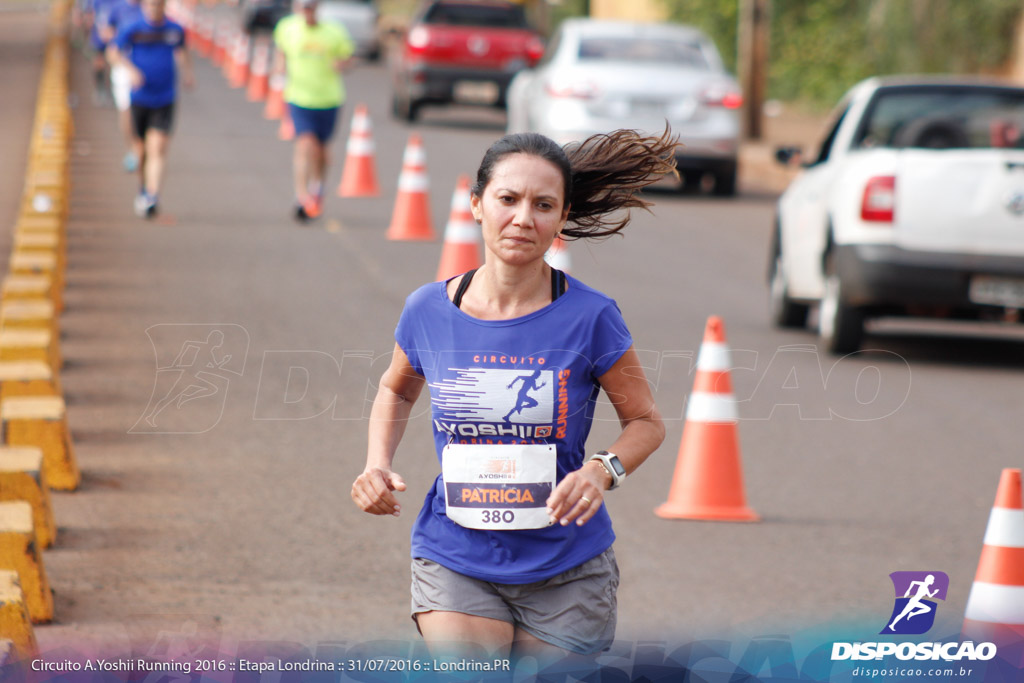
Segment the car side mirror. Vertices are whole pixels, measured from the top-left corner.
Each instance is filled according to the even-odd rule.
[[[803,156],[802,149],[798,146],[784,146],[776,148],[775,158],[778,163],[785,166],[798,165],[803,165]]]

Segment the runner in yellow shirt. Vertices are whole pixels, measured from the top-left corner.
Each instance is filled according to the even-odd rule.
[[[320,22],[317,18],[317,0],[296,0],[297,12],[279,21],[274,31],[274,40],[277,47],[274,72],[287,74],[287,84],[284,94],[295,129],[295,144],[293,162],[293,177],[296,200],[294,215],[297,220],[304,222],[321,214],[325,173],[328,165],[328,143],[332,137],[340,107],[345,102],[345,90],[340,74],[347,66],[354,51],[354,43],[343,26],[330,22]]]

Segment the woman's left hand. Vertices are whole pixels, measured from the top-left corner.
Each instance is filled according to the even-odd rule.
[[[574,522],[581,526],[589,521],[602,506],[606,480],[606,475],[602,467],[585,463],[581,468],[567,475],[558,485],[546,502],[547,508],[552,524],[559,523],[564,526]]]

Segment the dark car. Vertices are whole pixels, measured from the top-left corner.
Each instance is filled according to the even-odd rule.
[[[422,4],[410,25],[401,48],[393,60],[393,111],[396,116],[407,121],[414,121],[424,104],[442,105],[456,103],[505,108],[508,83],[519,70],[534,65],[543,53],[543,44],[538,33],[531,28],[521,5],[505,1],[435,0]]]
[[[292,0],[247,0],[242,7],[242,25],[245,32],[250,33],[273,30],[279,20],[292,12]]]

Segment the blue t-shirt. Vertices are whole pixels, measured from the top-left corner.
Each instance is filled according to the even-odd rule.
[[[168,19],[157,25],[152,24],[147,19],[143,18],[121,27],[115,40],[115,44],[122,53],[129,55],[130,60],[144,75],[144,84],[140,89],[131,91],[131,104],[147,107],[162,107],[174,102],[176,95],[176,68],[174,54],[176,50],[184,46],[184,29],[178,24]]]
[[[110,13],[118,0],[89,0],[87,6],[93,15],[93,21],[90,36],[91,43],[93,48],[98,51],[103,51],[106,46],[106,41],[100,36],[100,28],[108,25]]]
[[[110,9],[107,18],[107,25],[115,30],[115,36],[120,29],[144,19],[144,16],[139,2],[130,2],[127,0],[116,0]]]
[[[395,332],[396,341],[429,388],[437,457],[447,443],[554,443],[557,451],[557,481],[581,466],[600,388],[598,381],[633,343],[615,301],[569,276],[567,291],[552,303],[528,315],[510,320],[480,320],[465,314],[449,300],[444,282],[428,284],[409,296]],[[542,529],[491,531],[465,528],[449,520],[445,513],[444,482],[438,476],[412,529],[412,556],[426,558],[467,576],[498,583],[521,584],[544,580],[577,566],[607,550],[615,539],[605,506],[584,526],[556,524]]]

